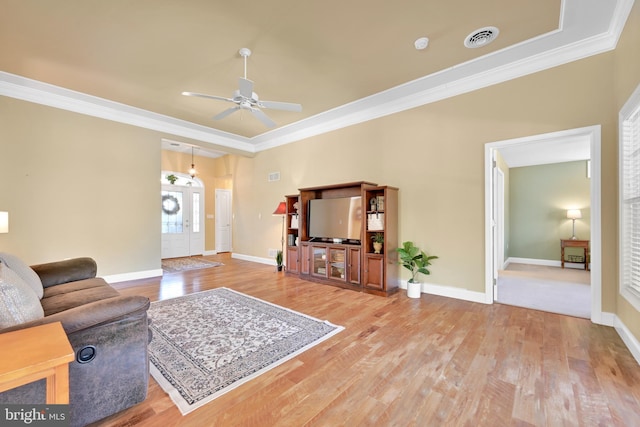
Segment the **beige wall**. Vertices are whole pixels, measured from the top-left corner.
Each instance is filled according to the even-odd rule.
[[[234,245],[237,252],[263,257],[268,247],[279,240],[278,221],[263,216],[285,194],[295,193],[300,187],[364,180],[396,186],[400,189],[399,232],[401,241],[412,240],[427,251],[441,257],[434,263],[429,282],[484,293],[484,147],[486,143],[507,139],[598,124],[603,125],[604,175],[612,174],[610,160],[615,149],[615,118],[612,95],[613,55],[608,53],[464,95],[259,153],[254,159],[245,159],[237,179],[236,198],[244,201],[246,210],[238,209],[236,219],[246,227],[246,234],[234,234]],[[610,284],[615,280],[615,265],[604,267],[605,283],[609,284],[605,292],[606,311],[615,311],[615,293]],[[603,210],[603,223],[616,221],[611,198]],[[267,172],[281,171],[282,181],[275,183],[266,183]],[[618,243],[605,234],[603,245],[605,252]]]
[[[0,96],[0,210],[10,211],[10,233],[0,235],[0,251],[12,252],[32,264],[79,256],[90,256],[97,260],[100,275],[107,275],[160,269],[160,217],[158,213],[158,196],[160,189],[160,135],[130,126]]]
[[[640,83],[640,38],[640,5],[636,1],[622,36],[614,53],[615,75],[615,110],[617,114],[629,97]],[[616,292],[617,300],[617,314],[622,321],[634,335],[640,341],[640,313],[632,307],[626,299]],[[618,152],[616,148],[615,155],[615,166],[611,172],[611,180],[617,180],[618,176],[617,161]],[[616,246],[608,258],[613,258],[617,264],[618,256],[618,247]],[[610,232],[617,233],[617,227],[613,228]],[[615,282],[617,289],[617,274]]]

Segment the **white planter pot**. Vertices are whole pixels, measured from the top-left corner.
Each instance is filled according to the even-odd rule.
[[[407,296],[410,298],[420,298],[421,294],[421,292],[422,284],[417,282],[416,283],[408,282],[407,283]]]

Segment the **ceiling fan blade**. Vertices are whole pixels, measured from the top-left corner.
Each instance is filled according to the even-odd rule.
[[[226,117],[236,111],[240,110],[242,108],[239,106],[235,106],[223,111],[212,118],[215,120],[219,120]]]
[[[220,100],[231,102],[233,102],[233,99],[224,97],[217,96],[198,93],[192,92],[182,92],[182,95],[189,96],[199,97],[211,99]]]
[[[243,78],[239,78],[239,92],[241,96],[251,99],[253,96],[253,88],[254,84],[253,81]]]
[[[259,105],[264,108],[280,110],[298,112],[302,112],[302,107],[300,104],[284,102],[268,101],[259,101]]]
[[[253,115],[257,118],[266,126],[270,128],[276,126],[276,123],[272,120],[263,112],[259,109],[255,108],[253,108],[249,111],[251,111]]]

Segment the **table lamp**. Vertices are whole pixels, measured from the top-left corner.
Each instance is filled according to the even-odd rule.
[[[581,211],[578,209],[571,209],[567,210],[567,218],[572,220],[573,223],[572,228],[572,235],[571,239],[573,240],[577,240],[577,238],[575,234],[575,221],[576,219],[580,219],[582,218]]]
[[[282,216],[282,221],[281,242],[281,251],[284,252],[284,232],[285,216],[287,212],[287,207],[285,202],[280,202],[276,209],[273,213],[274,216]]]
[[[8,212],[2,211],[0,211],[0,233],[8,233],[9,229],[9,223]]]

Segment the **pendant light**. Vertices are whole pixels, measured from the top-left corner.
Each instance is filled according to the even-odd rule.
[[[194,149],[192,146],[192,158],[191,167],[189,170],[189,175],[192,177],[190,178],[194,178],[197,173],[197,170],[195,169],[194,158]]]

